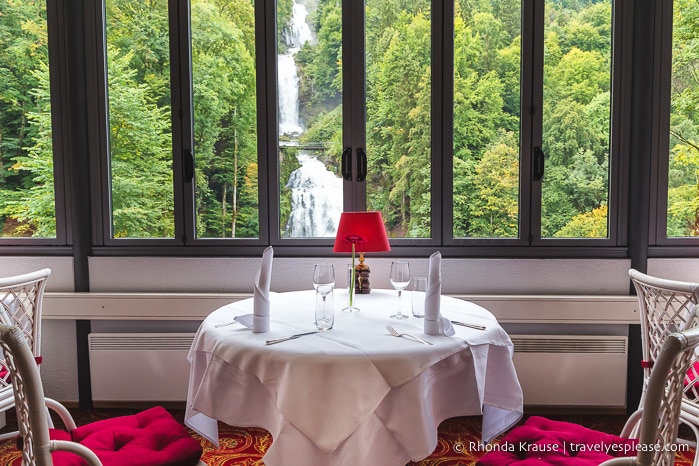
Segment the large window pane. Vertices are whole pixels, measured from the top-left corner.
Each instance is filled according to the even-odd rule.
[[[457,1],[455,5],[454,95],[453,188],[454,210],[453,237],[490,238],[517,238],[519,234],[519,181],[520,105],[521,6],[519,0],[493,0],[478,3],[479,8],[473,9],[473,2]]]
[[[543,131],[543,150],[546,155],[546,168],[542,186],[541,238],[606,238],[608,234],[609,167],[610,137],[611,32],[612,8],[611,0],[578,2],[547,1],[545,18]]]
[[[248,0],[225,2],[210,0],[193,0],[191,7],[192,37],[192,65],[193,77],[195,182],[197,238],[254,238],[259,236],[256,89],[254,4]]]
[[[339,173],[342,139],[342,86],[340,62],[341,58],[341,3],[334,0],[302,1],[279,0],[277,4],[278,44],[278,128],[279,140],[280,236],[287,238],[314,237],[330,237],[335,235],[339,218],[343,208],[343,181]]]
[[[0,237],[27,237],[56,238],[56,224],[53,165],[46,14],[46,4],[41,1],[0,0]]]
[[[366,53],[367,123],[366,127],[368,170],[366,187],[368,210],[382,211],[387,230],[390,237],[431,237],[431,107],[432,89],[431,56],[431,20],[429,0],[417,0],[410,2],[387,2],[383,0],[366,0]]]
[[[699,5],[696,1],[684,0],[674,0],[673,25],[671,99],[669,158],[667,237],[682,237],[699,236],[699,114],[697,110],[699,106],[699,12]]]
[[[116,238],[170,238],[174,236],[174,208],[172,164],[172,142],[170,116],[170,68],[167,0],[153,0],[146,2],[127,0],[106,0],[107,62],[108,66],[109,144],[110,153],[112,236]]]

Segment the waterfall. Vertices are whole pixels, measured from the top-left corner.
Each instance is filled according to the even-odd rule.
[[[299,80],[294,56],[306,42],[312,42],[313,38],[310,28],[306,22],[307,11],[304,5],[294,3],[290,27],[283,32],[283,40],[288,47],[286,53],[278,55],[279,116],[279,133],[285,135],[299,135],[303,130],[299,117],[299,105],[298,92]]]
[[[295,58],[291,52],[278,55],[279,116],[279,135],[297,136],[303,131],[299,118],[299,108],[298,89],[299,79],[296,70]]]
[[[342,201],[342,179],[336,176],[326,168],[324,164],[315,157],[302,153],[297,157],[302,166],[291,173],[287,186],[291,191],[292,211],[288,221],[287,234],[291,237],[320,237],[335,236],[337,229],[337,223],[343,208]]]
[[[297,157],[300,167],[292,172],[286,185],[291,192],[291,210],[284,237],[331,237],[336,234],[339,218],[343,208],[342,198],[343,188],[343,180],[328,170],[324,164],[308,151],[300,150]],[[288,46],[286,53],[278,55],[278,106],[279,134],[295,140],[304,130],[299,114],[299,80],[294,56],[306,42],[312,42],[313,35],[306,21],[307,11],[304,5],[294,2],[290,27],[283,32],[284,43]]]

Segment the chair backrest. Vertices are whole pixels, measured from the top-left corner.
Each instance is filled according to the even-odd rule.
[[[24,332],[16,327],[0,324],[0,341],[6,365],[10,372],[15,402],[18,423],[18,427],[23,444],[22,455],[22,466],[52,466],[48,414],[39,370],[29,346],[26,342]]]
[[[699,342],[699,326],[684,331],[671,334],[666,337],[655,361],[647,388],[643,403],[643,413],[639,436],[639,448],[635,464],[646,466],[670,466],[674,464],[675,452],[674,448],[663,448],[676,444],[685,377]]]
[[[695,309],[699,301],[699,283],[679,281],[660,278],[644,274],[631,268],[629,275],[638,295],[642,337],[642,344],[644,375],[644,388],[647,384],[651,373],[651,369],[658,356],[663,343],[668,334],[696,326],[699,321],[696,316]],[[699,377],[694,380],[686,379],[685,393],[691,400],[699,397],[698,389]]]
[[[41,322],[43,298],[47,280],[52,271],[48,268],[24,274],[2,278],[0,278],[0,323],[17,327],[24,333],[25,337],[31,348],[35,358],[41,358]],[[10,385],[6,380],[0,380],[0,388]],[[0,372],[7,372],[3,366],[0,360]]]

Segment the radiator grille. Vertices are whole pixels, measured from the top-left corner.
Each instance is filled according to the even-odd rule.
[[[91,334],[89,337],[89,347],[90,351],[131,351],[154,350],[189,350],[193,340],[193,334]]]
[[[558,338],[547,336],[538,336],[527,338],[512,338],[516,353],[593,353],[626,354],[626,339],[597,337],[591,338],[583,338],[571,336]]]

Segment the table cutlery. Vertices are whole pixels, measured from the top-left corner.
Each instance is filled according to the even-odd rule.
[[[311,331],[309,332],[301,333],[288,336],[279,338],[266,340],[266,345],[270,345],[278,343],[285,341],[294,339],[298,338],[302,336],[318,333],[318,331]]]
[[[228,326],[239,322],[235,321],[232,321],[230,322],[224,323],[215,325],[216,329],[217,328]]]
[[[432,345],[434,343],[429,342],[409,333],[403,333],[399,332],[396,330],[390,325],[386,325],[386,328],[392,336],[401,337],[411,338],[415,341],[428,345]]]
[[[234,317],[232,321],[225,323],[215,325],[216,329],[217,328],[228,326],[233,324],[238,323],[248,328],[253,328],[253,314],[246,314],[244,315],[239,315]]]
[[[451,323],[455,325],[463,326],[474,329],[481,330],[486,330],[486,327],[483,325],[475,324],[464,322],[452,320],[450,320]]]

